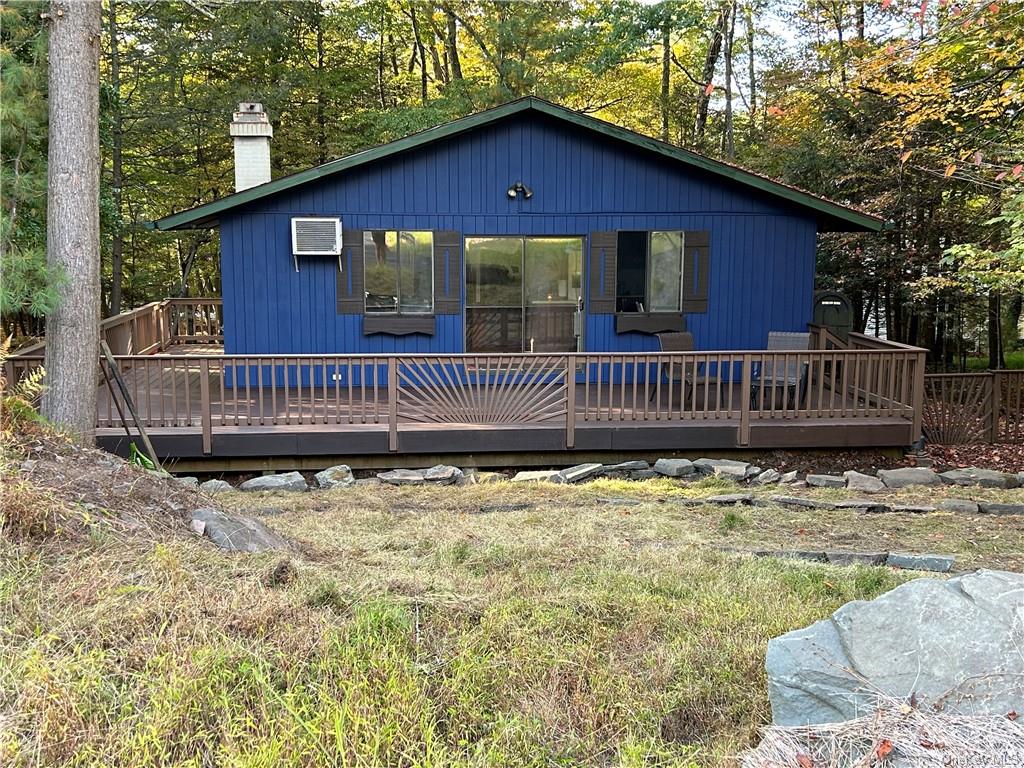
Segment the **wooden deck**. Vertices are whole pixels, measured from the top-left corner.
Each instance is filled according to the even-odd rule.
[[[246,467],[293,457],[312,467],[328,456],[351,461],[356,457],[471,456],[525,455],[537,458],[565,451],[590,455],[653,451],[679,453],[713,450],[906,446],[914,441],[914,412],[887,387],[881,396],[839,380],[870,378],[908,394],[913,387],[903,366],[886,364],[878,354],[847,361],[819,358],[822,375],[811,377],[801,398],[797,387],[777,382],[759,386],[744,381],[743,360],[729,353],[701,357],[643,356],[507,356],[467,360],[459,356],[415,359],[342,358],[227,358],[216,345],[170,347],[165,355],[119,359],[119,366],[138,413],[161,455],[187,461],[213,457]],[[129,447],[119,415],[128,411],[120,395],[104,384],[99,391],[98,423],[100,444],[122,454]]]
[[[641,455],[803,448],[905,447],[921,436],[924,350],[852,335],[847,346],[820,329],[808,351],[721,351],[637,354],[598,353],[466,355],[224,355],[217,306],[209,300],[167,300],[106,322],[103,331],[136,412],[160,455],[192,469],[231,467],[242,469],[322,466],[337,459],[360,465],[427,463],[444,458],[478,464],[537,463]],[[127,402],[115,385],[100,380],[96,429],[101,446],[125,454],[130,443],[122,422],[127,419],[135,435]],[[7,377],[15,380],[42,361],[39,351],[31,350],[6,362]]]

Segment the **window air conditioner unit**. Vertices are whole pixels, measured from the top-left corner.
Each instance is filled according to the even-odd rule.
[[[292,249],[296,272],[298,269],[298,256],[307,256],[330,255],[339,256],[339,268],[341,268],[342,232],[342,223],[340,218],[334,217],[297,217],[291,219]]]

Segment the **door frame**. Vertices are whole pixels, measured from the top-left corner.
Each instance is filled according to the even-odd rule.
[[[463,269],[462,273],[464,302],[462,303],[463,351],[469,354],[497,355],[510,354],[532,354],[524,349],[518,353],[502,353],[470,352],[468,348],[468,324],[465,315],[470,308],[468,304],[468,251],[466,243],[467,239],[510,239],[523,241],[520,283],[520,307],[522,314],[523,341],[525,346],[526,303],[525,292],[526,288],[525,273],[526,250],[525,241],[529,239],[577,239],[581,241],[579,299],[582,303],[582,308],[579,312],[580,318],[580,333],[578,337],[578,349],[571,352],[549,353],[534,353],[538,354],[570,354],[585,351],[586,318],[588,311],[586,299],[587,294],[586,290],[590,277],[587,271],[587,255],[589,247],[589,237],[585,234],[544,233],[540,234],[462,234]]]

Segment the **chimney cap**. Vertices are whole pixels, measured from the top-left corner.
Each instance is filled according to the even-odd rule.
[[[238,111],[234,112],[232,121],[230,125],[230,135],[234,137],[273,137],[273,130],[262,104],[263,103],[251,101],[238,103]]]

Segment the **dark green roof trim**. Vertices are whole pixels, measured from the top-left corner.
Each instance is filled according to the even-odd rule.
[[[822,219],[829,229],[880,231],[884,225],[884,220],[751,172],[657,140],[534,97],[526,97],[488,110],[443,124],[377,147],[359,152],[219,199],[157,220],[151,224],[157,230],[168,230],[216,226],[219,214],[268,196],[353,168],[484,126],[520,112],[536,111],[737,182],[812,210]]]

